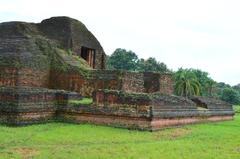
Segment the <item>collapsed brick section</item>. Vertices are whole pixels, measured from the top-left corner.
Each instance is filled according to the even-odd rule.
[[[225,102],[218,99],[205,97],[200,97],[194,96],[196,97],[192,97],[191,100],[197,104],[197,106],[206,108],[210,110],[217,110],[221,109],[226,110],[226,109],[231,110],[231,106],[230,104]]]

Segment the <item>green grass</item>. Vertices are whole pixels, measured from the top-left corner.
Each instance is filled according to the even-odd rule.
[[[236,105],[234,106],[233,106],[235,113],[240,113],[240,105]]]
[[[67,159],[79,159],[83,158],[90,159],[116,159],[123,159],[127,158],[132,159],[212,159],[240,159],[240,115],[237,115],[234,121],[230,121],[195,125],[186,126],[179,128],[166,129],[161,131],[156,132],[132,131],[124,129],[90,125],[79,125],[59,123],[53,123],[29,126],[25,127],[10,127],[0,126],[0,159],[21,158]]]
[[[80,104],[84,105],[88,105],[93,103],[93,99],[91,98],[84,98],[80,100],[69,100],[69,104],[78,105],[82,105]]]

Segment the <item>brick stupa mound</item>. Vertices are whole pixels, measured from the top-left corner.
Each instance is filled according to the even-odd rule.
[[[172,75],[149,72],[142,73],[138,72],[128,72],[112,70],[105,70],[105,62],[106,56],[103,49],[98,41],[92,33],[80,22],[74,19],[67,17],[55,17],[44,20],[40,23],[12,22],[0,23],[0,123],[12,125],[18,125],[45,122],[52,120],[70,121],[80,123],[84,122],[122,127],[133,128],[148,130],[154,130],[166,127],[177,125],[209,121],[227,120],[232,119],[234,113],[230,104],[214,99],[208,99],[201,97],[196,97],[191,100],[172,95],[173,89]],[[74,103],[71,101],[78,101],[83,97],[93,97],[93,104],[88,104]],[[202,106],[204,109],[197,109]]]

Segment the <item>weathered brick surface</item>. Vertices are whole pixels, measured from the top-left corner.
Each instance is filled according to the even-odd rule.
[[[39,24],[19,22],[9,22],[0,24],[0,123],[17,125],[44,122],[55,119],[76,122],[86,122],[132,128],[152,130],[170,126],[206,121],[230,120],[234,114],[231,106],[221,101],[203,98],[198,98],[192,99],[195,103],[190,100],[184,98],[171,95],[173,92],[173,83],[171,74],[161,74],[150,72],[141,73],[139,72],[128,72],[112,70],[102,70],[105,68],[106,56],[103,49],[100,44],[91,32],[79,21],[66,17],[55,17],[43,21]],[[72,105],[69,101],[73,99],[78,100],[83,96],[93,97],[95,103],[87,105]],[[199,111],[195,105],[205,105],[207,110]],[[86,59],[86,61],[79,57],[82,52],[89,55]],[[95,70],[90,67],[93,67],[101,70]]]
[[[99,124],[109,125],[119,127],[124,127],[132,129],[136,129],[153,130],[171,126],[200,122],[224,120],[232,119],[233,111],[229,109],[219,109],[219,111],[200,111],[196,109],[194,103],[184,98],[160,94],[148,94],[126,93],[119,91],[100,90],[94,93],[94,103],[90,105],[72,105],[68,101],[72,99],[80,99],[81,97],[77,93],[62,91],[39,88],[23,87],[0,87],[0,123],[3,123],[13,125],[19,125],[37,123],[46,122],[50,120],[60,120],[81,123],[85,122]]]
[[[39,87],[47,88],[49,85],[49,81],[50,71],[48,70],[42,71],[36,70],[25,68],[21,69],[19,69],[18,74],[18,85],[21,86]]]
[[[96,53],[95,64],[95,68],[98,69],[104,69],[105,67],[105,58],[106,56],[103,49],[98,41],[95,37],[85,26],[85,25],[78,21],[77,20],[66,17],[54,17],[52,18],[43,20],[40,24],[36,24],[38,25],[40,30],[50,39],[52,39],[58,42],[62,46],[66,49],[71,49],[75,55],[79,55],[77,54],[81,52],[81,47],[83,46],[88,48],[95,49]]]
[[[15,68],[1,67],[0,70],[1,70],[0,73],[0,86],[16,86],[17,84],[18,78],[17,80],[18,74],[18,70]]]
[[[120,90],[127,92],[149,93],[160,92],[164,94],[173,94],[173,85],[172,80],[170,74],[163,75],[156,73],[148,73],[148,77],[143,73],[131,72],[127,72],[108,70],[90,70],[87,76],[80,75],[79,73],[75,72],[62,73],[60,72],[51,72],[52,79],[50,88],[65,89],[65,90],[74,91],[78,92],[84,96],[92,96],[93,92],[99,89]],[[62,79],[56,81],[55,79]]]
[[[122,81],[123,85],[122,86],[122,90],[126,92],[145,92],[144,83],[144,77],[143,73],[131,72],[126,72],[123,74]]]
[[[173,84],[172,75],[168,74],[162,74],[160,75],[159,84],[160,82],[159,86],[160,84],[159,92],[162,93],[168,94],[170,94],[168,95],[173,94]]]
[[[233,118],[233,116],[232,115],[226,116],[222,116],[223,115],[219,116],[207,116],[203,118],[204,117],[195,117],[177,118],[170,118],[160,119],[156,118],[151,121],[150,126],[152,131],[153,131],[169,127],[184,125],[189,124],[201,123],[208,122],[214,122],[219,121],[232,120]]]
[[[196,104],[198,107],[202,107],[210,110],[232,110],[232,105],[230,104],[215,98],[203,97],[199,97],[195,96],[197,97],[192,97],[191,100],[196,103]]]

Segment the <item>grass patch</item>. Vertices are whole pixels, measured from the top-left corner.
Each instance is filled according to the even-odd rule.
[[[93,103],[93,99],[91,98],[84,98],[80,100],[69,100],[69,104],[78,105],[88,105]]]
[[[3,159],[15,158],[54,159],[76,158],[87,159],[140,159],[192,159],[240,159],[240,114],[235,116],[235,120],[231,121],[203,124],[191,125],[178,128],[167,129],[155,132],[137,131],[132,131],[124,129],[90,125],[86,124],[74,125],[76,124],[54,123],[35,125],[24,127],[12,127],[0,126],[0,158]]]
[[[197,107],[198,110],[209,110],[207,108],[201,107]]]
[[[240,113],[240,105],[236,105],[234,106],[233,107],[233,108],[235,112],[236,113]]]

